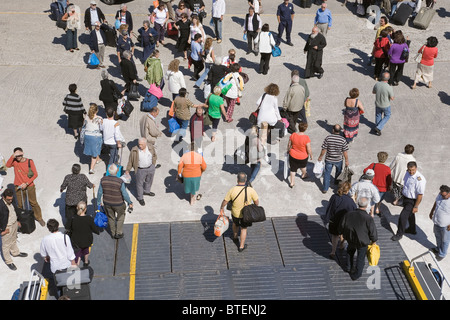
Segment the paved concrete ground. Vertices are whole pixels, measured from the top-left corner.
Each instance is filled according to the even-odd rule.
[[[356,17],[352,4],[342,7],[340,1],[328,0],[334,20],[324,55],[324,78],[308,80],[312,102],[308,133],[311,138],[314,158],[318,156],[322,141],[329,132],[330,125],[343,122],[342,110],[344,99],[351,88],[358,87],[361,93],[360,98],[367,110],[360,126],[360,132],[349,152],[350,166],[357,173],[376,159],[377,151],[389,152],[388,162],[409,143],[415,146],[419,170],[427,179],[426,192],[417,217],[418,235],[404,237],[400,242],[408,257],[412,258],[434,245],[435,241],[428,215],[440,185],[449,183],[449,150],[445,133],[450,119],[449,74],[449,26],[450,4],[439,0],[436,6],[438,13],[427,30],[419,30],[407,25],[394,27],[400,29],[412,40],[411,51],[417,51],[426,38],[433,35],[439,38],[439,56],[436,60],[433,89],[421,85],[413,92],[410,88],[415,70],[415,63],[406,63],[403,81],[394,90],[393,114],[381,137],[368,134],[374,119],[374,98],[371,92],[375,81],[371,77],[372,68],[367,66],[367,55],[371,50],[375,32],[367,27],[366,19]],[[70,53],[64,50],[65,36],[48,17],[49,2],[26,0],[20,2],[8,1],[2,5],[1,22],[3,33],[3,44],[0,49],[0,70],[2,74],[0,92],[3,102],[1,117],[0,153],[9,158],[14,147],[21,146],[26,156],[35,160],[39,175],[36,181],[38,199],[45,219],[54,218],[61,220],[65,197],[59,193],[59,186],[73,163],[83,163],[82,172],[87,174],[89,160],[82,153],[82,148],[67,131],[67,119],[62,111],[62,100],[70,83],[78,83],[78,91],[86,107],[90,101],[98,103],[100,72],[86,67],[89,49],[86,43],[87,35],[79,32],[80,52]],[[290,71],[295,68],[303,71],[306,56],[302,52],[305,40],[311,29],[317,5],[304,10],[295,2],[296,13],[292,35],[294,48],[281,44],[282,57],[272,58],[269,74],[265,77],[256,73],[260,58],[245,54],[246,45],[242,38],[242,23],[246,10],[238,0],[228,0],[224,27],[224,42],[213,45],[217,56],[223,56],[231,48],[236,48],[238,58],[251,79],[246,86],[241,105],[235,108],[235,122],[228,124],[221,122],[219,127],[226,138],[214,142],[217,147],[224,140],[232,151],[239,145],[233,144],[229,130],[248,127],[247,117],[256,106],[256,101],[270,82],[278,83],[281,91],[279,98],[280,104],[288,87]],[[171,151],[172,141],[167,135],[158,142],[158,156],[162,167],[157,170],[152,190],[157,194],[154,198],[146,198],[147,206],[141,207],[137,202],[133,213],[127,216],[125,223],[187,221],[197,221],[206,213],[217,214],[224,195],[234,183],[239,170],[250,171],[242,165],[228,165],[207,156],[208,169],[202,177],[201,186],[202,199],[191,208],[180,184],[175,181],[178,154]],[[279,168],[264,164],[254,184],[269,217],[323,214],[332,191],[325,195],[320,192],[321,182],[314,179],[307,182],[297,179],[296,186],[292,191],[282,177],[282,163]],[[18,235],[19,247],[30,255],[25,259],[14,259],[19,271],[12,272],[4,264],[0,264],[1,299],[9,299],[21,282],[28,280],[31,269],[42,262],[39,253],[40,240],[49,232],[38,225],[36,231],[30,235]],[[139,102],[134,102],[135,110],[129,119],[121,123],[122,132],[129,143],[123,158],[128,159],[129,150],[139,135],[138,122],[142,114],[139,110]],[[132,14],[138,27],[148,12],[149,1],[137,0],[127,3]],[[113,48],[107,48],[107,69],[118,84],[123,85]],[[191,100],[203,102],[201,89],[194,88],[186,62],[181,62]],[[262,18],[276,33],[276,2],[266,2]],[[382,209],[394,231],[401,208],[384,202]],[[272,164],[278,164],[287,145],[287,138],[272,147]],[[166,47],[160,47],[165,68],[173,58],[174,40],[168,40]],[[161,100],[161,127],[167,126],[166,113],[170,104],[170,93],[164,88],[165,98]],[[108,6],[99,4],[111,22],[119,5]],[[98,165],[96,175],[88,175],[92,182],[98,185],[104,169],[104,163]],[[9,169],[4,177],[4,187],[14,181],[13,171]],[[440,265],[450,275],[450,264],[446,258]],[[89,0],[76,1],[82,10],[88,7]],[[205,155],[213,148],[209,141],[205,141]],[[142,65],[137,60],[139,76],[144,77]],[[130,191],[135,201],[135,190],[132,182]],[[231,152],[226,152],[220,159],[228,158]],[[145,94],[145,80],[140,89]],[[307,167],[311,174],[313,162]],[[209,13],[211,4],[208,0],[207,7]],[[142,51],[138,46],[136,57]]]

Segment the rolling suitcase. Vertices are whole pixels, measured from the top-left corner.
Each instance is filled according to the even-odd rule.
[[[117,170],[116,177],[120,178],[124,172],[123,171],[123,166],[121,165],[123,150],[123,146],[122,144],[121,152],[118,163],[114,162],[116,165],[117,166]],[[110,176],[109,171],[109,169],[108,171],[110,165],[108,165],[106,172],[106,176]]]
[[[23,191],[21,188],[22,198],[22,207],[23,209],[16,207],[16,211],[18,219],[19,223],[20,221],[21,227],[17,230],[21,233],[26,234],[30,234],[35,230],[36,226],[35,221],[35,217],[32,209],[29,203],[28,198],[28,192],[26,192],[27,201],[27,208],[25,208],[24,201],[24,196]]]
[[[437,11],[430,7],[422,7],[419,11],[415,18],[413,22],[413,25],[417,28],[423,29],[427,29],[430,23],[436,12]]]
[[[312,5],[312,0],[300,0],[300,7],[303,8],[310,8]]]
[[[117,34],[115,29],[111,26],[107,24],[102,24],[102,26],[101,27],[105,34],[106,40],[106,46],[115,47],[116,47],[117,43],[116,41],[117,39]]]
[[[392,23],[399,25],[405,25],[408,19],[412,13],[413,12],[413,8],[407,4],[403,4],[398,7],[394,15],[391,20]]]
[[[60,270],[56,271],[54,275],[54,279],[56,287],[60,289],[60,294],[65,296],[72,300],[91,300],[90,287],[90,283],[92,282],[94,271],[91,267],[84,267],[80,268],[69,268],[64,270]]]
[[[71,300],[91,300],[90,288],[90,284],[83,284],[78,288],[73,288],[69,289],[68,287],[63,287],[62,290],[62,295],[65,296]]]

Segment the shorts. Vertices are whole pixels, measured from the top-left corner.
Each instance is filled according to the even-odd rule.
[[[232,220],[235,225],[239,227],[246,228],[252,226],[252,223],[246,224],[245,222],[244,224],[243,218],[236,218],[236,217],[232,215]]]
[[[308,158],[302,159],[301,160],[294,158],[290,155],[289,154],[289,159],[290,171],[293,172],[297,172],[298,169],[301,169],[306,167],[308,162]]]

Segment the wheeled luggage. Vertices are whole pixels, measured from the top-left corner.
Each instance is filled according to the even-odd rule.
[[[20,221],[21,227],[17,230],[20,232],[24,234],[31,234],[35,229],[36,228],[35,219],[34,213],[29,203],[28,198],[28,193],[26,190],[27,203],[27,207],[25,207],[24,200],[24,194],[22,189],[21,188],[22,198],[22,209],[18,207],[17,206],[16,211],[19,223]]]
[[[94,272],[92,268],[88,266],[89,267],[75,268],[70,268],[63,270],[59,270],[55,272],[54,277],[55,285],[60,289],[60,294],[65,296],[72,300],[91,300],[90,288],[90,284],[93,278]]]
[[[63,10],[62,4],[57,1],[55,1],[50,4],[50,18],[55,21],[57,21],[62,17],[64,13],[64,8]]]
[[[398,7],[391,20],[392,23],[399,25],[405,25],[408,19],[412,13],[413,12],[413,8],[407,4],[403,4]]]
[[[117,171],[116,175],[119,179],[121,177],[124,172],[123,171],[123,166],[121,164],[123,151],[123,147],[122,145],[121,152],[119,159],[118,163],[117,161],[117,164],[115,160],[114,163],[117,167]],[[109,166],[111,165],[108,165],[106,172],[106,176],[110,176],[109,171]]]
[[[105,34],[106,40],[106,46],[115,47],[116,47],[117,43],[117,33],[115,29],[111,26],[107,24],[102,24],[102,26],[101,27]]]
[[[413,25],[417,28],[423,29],[427,29],[430,23],[436,12],[437,11],[430,7],[422,7],[419,11],[415,18],[413,22]]]
[[[300,0],[300,7],[303,8],[310,8],[312,5],[312,0]]]

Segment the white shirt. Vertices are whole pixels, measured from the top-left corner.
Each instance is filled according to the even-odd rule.
[[[71,266],[71,261],[75,259],[75,255],[71,243],[70,238],[66,235],[58,231],[59,232],[52,233],[43,238],[40,248],[40,253],[43,258],[50,256],[50,267],[53,274],[58,270],[66,269]],[[66,239],[66,244],[64,241],[64,236]]]
[[[163,25],[166,19],[168,10],[166,9],[168,8],[164,8],[162,11],[157,8],[154,10],[155,16],[155,23],[158,23],[159,25]]]
[[[100,30],[95,29],[96,34],[97,38],[98,44],[103,44],[103,39],[101,35]]]
[[[259,98],[256,104],[260,107],[257,119],[258,126],[263,122],[267,122],[270,126],[274,126],[281,117],[279,111],[277,98],[272,95],[266,94]],[[263,96],[265,97],[261,104],[261,101]]]
[[[117,122],[118,121],[107,119],[103,119],[103,124],[102,122],[101,128],[103,132],[103,136],[104,144],[108,145],[112,145],[117,144],[118,141],[124,141],[124,139],[120,131],[120,126],[118,126],[114,127]]]
[[[147,168],[151,166],[152,164],[152,155],[148,149],[148,147],[147,147],[143,150],[139,149],[138,154],[138,164],[139,168]]]
[[[402,194],[406,197],[412,199],[417,199],[418,194],[419,195],[423,195],[425,190],[426,182],[426,181],[422,174],[418,171],[416,171],[416,172],[412,177],[409,172],[406,172],[405,177],[404,175],[403,189]]]
[[[370,200],[370,205],[367,206],[366,211],[366,212],[370,213],[371,207],[374,204],[379,202],[380,201],[380,197],[379,192],[377,188],[372,182],[371,180],[367,180],[363,179],[353,184],[353,185],[349,193],[352,197],[356,192],[357,196],[357,202],[360,198],[364,197]]]
[[[440,227],[447,227],[450,223],[450,199],[443,199],[442,195],[440,194],[439,193],[436,199],[436,205],[432,220],[434,224],[438,225]]]
[[[1,200],[4,201],[4,202],[9,211],[7,226],[10,226],[14,224],[17,220],[17,216],[16,216],[14,207],[12,203],[8,205],[5,201],[4,199]]]
[[[271,53],[272,51],[272,47],[276,44],[272,34],[269,32],[260,32],[256,38],[254,39],[254,43],[259,45],[259,52],[262,53]]]
[[[225,14],[226,6],[225,1],[223,0],[213,0],[212,7],[212,17],[216,18],[220,18]]]
[[[175,72],[169,70],[166,74],[166,78],[168,79],[168,87],[170,92],[173,93],[178,94],[180,89],[182,88],[186,88],[186,86],[184,76],[182,72],[181,71]]]
[[[98,14],[96,9],[92,9],[92,7],[90,10],[91,24],[92,25],[94,26],[97,21],[99,21],[99,19]]]

